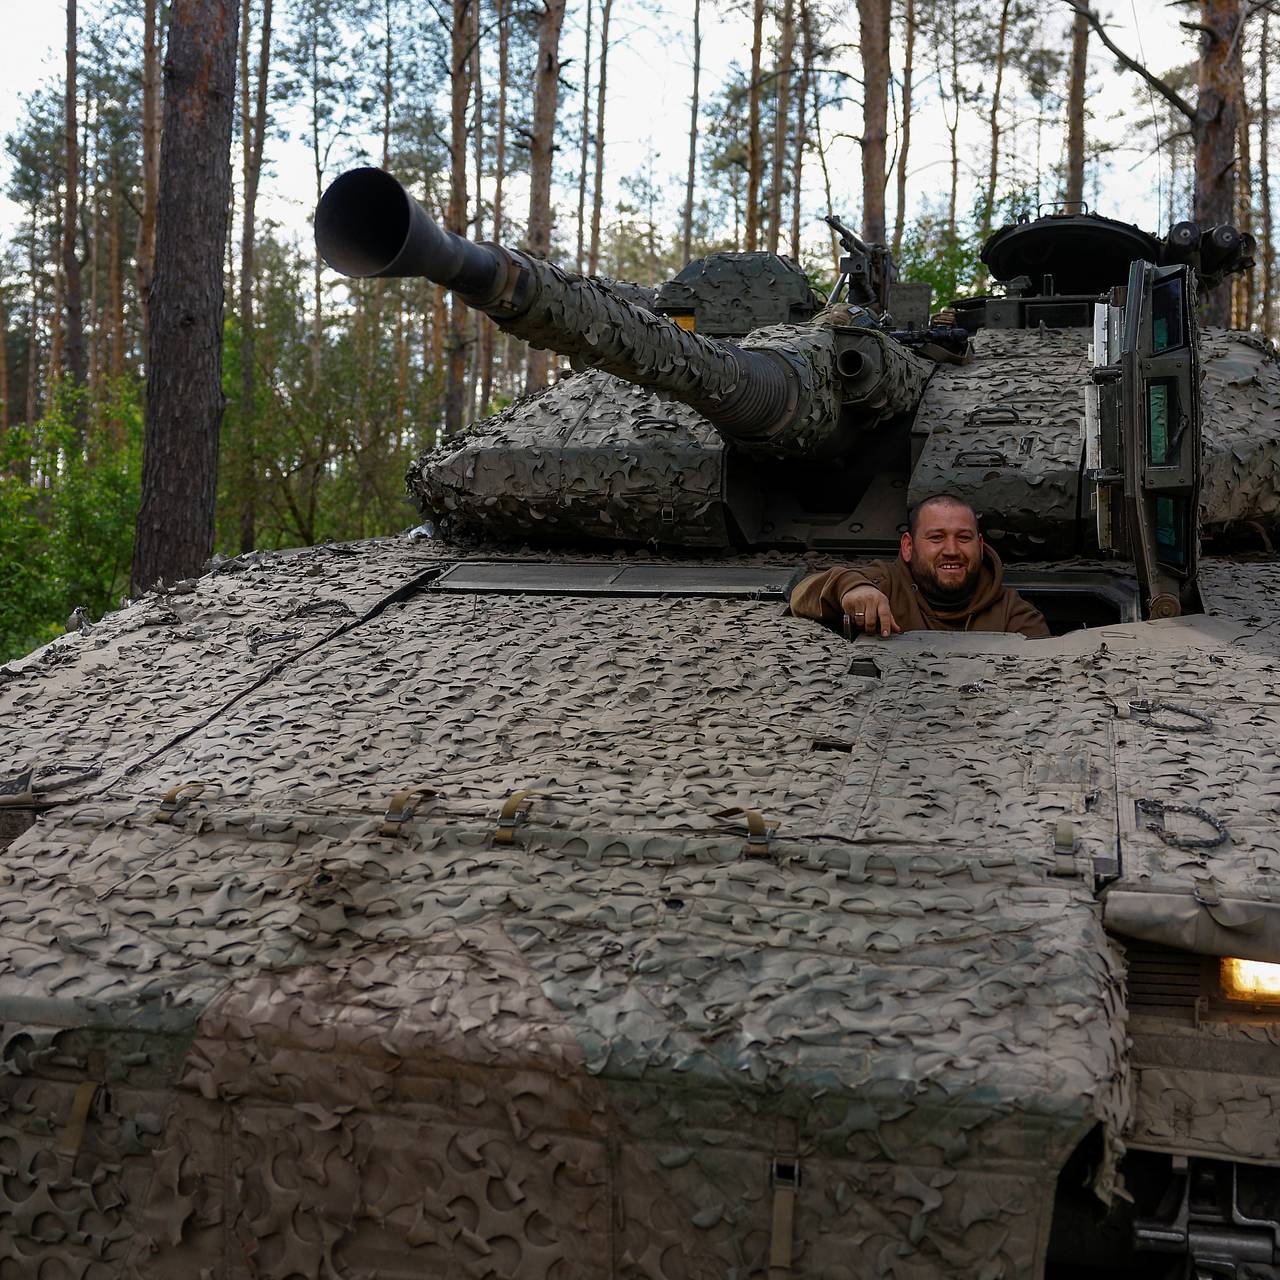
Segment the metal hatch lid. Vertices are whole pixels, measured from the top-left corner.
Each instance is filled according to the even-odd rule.
[[[524,594],[618,597],[652,597],[669,596],[784,600],[790,587],[809,570],[800,561],[772,566],[749,565],[570,562],[524,560],[520,561],[460,561],[449,567],[432,582],[429,590],[465,593]]]
[[[1126,281],[1130,261],[1140,258],[1157,262],[1160,249],[1159,240],[1133,225],[1092,213],[1045,215],[1030,221],[1011,224],[999,229],[984,245],[981,256],[997,280],[1010,280],[1022,274],[1030,277],[1037,292],[1045,275],[1053,275],[1058,294],[1099,294]]]

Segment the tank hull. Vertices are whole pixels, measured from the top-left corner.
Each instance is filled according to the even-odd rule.
[[[0,1259],[28,1275],[56,1259],[89,1275],[657,1276],[792,1273],[923,1277],[1039,1275],[1046,1260],[1060,1172],[1087,1141],[1098,1145],[1089,1194],[1107,1198],[1123,1146],[1272,1162],[1274,1082],[1223,1028],[1216,1060],[1142,1062],[1127,1041],[1155,1015],[1128,1007],[1124,894],[1197,894],[1167,847],[1132,818],[1134,796],[1207,806],[1232,832],[1213,867],[1222,899],[1257,898],[1276,842],[1264,780],[1276,641],[1236,619],[1268,597],[1271,565],[1209,564],[1205,591],[1223,618],[1112,626],[1044,641],[932,633],[858,644],[780,611],[799,558],[499,557],[438,542],[394,541],[239,561],[55,643],[6,673],[1,689],[10,811],[34,818],[0,861],[0,1012],[4,1034]],[[1115,712],[1135,690],[1209,714],[1234,697],[1252,729],[1176,733]]]

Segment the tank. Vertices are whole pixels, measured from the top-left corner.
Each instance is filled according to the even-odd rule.
[[[318,241],[332,263],[357,274],[423,272],[576,369],[419,460],[408,479],[424,518],[410,536],[224,559],[0,670],[0,1275],[571,1278],[1276,1276],[1280,1222],[1280,922],[1276,809],[1280,571],[1273,556],[1278,370],[1256,337],[1197,327],[1196,293],[1249,259],[1248,241],[1219,232],[1157,236],[1085,213],[1054,213],[999,231],[984,251],[999,290],[936,311],[882,250],[849,234],[837,293],[818,299],[795,265],[770,255],[715,255],[650,294],[574,277],[515,251],[446,237],[386,174],[343,177],[319,209]],[[787,613],[787,589],[812,568],[893,548],[912,500],[940,488],[971,499],[1020,587],[1051,619],[1052,637],[936,632],[854,639]]]

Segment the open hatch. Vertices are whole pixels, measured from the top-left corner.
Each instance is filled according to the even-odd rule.
[[[1156,267],[1142,260],[1131,263],[1128,285],[1095,308],[1092,381],[1086,392],[1086,477],[1091,483],[1099,549],[1132,559],[1140,585],[1144,618],[1166,618],[1200,610],[1196,582],[1199,553],[1198,507],[1202,462],[1202,429],[1196,344],[1194,275],[1188,266]]]

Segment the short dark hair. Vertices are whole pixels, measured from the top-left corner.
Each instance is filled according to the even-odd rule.
[[[919,519],[925,508],[936,504],[956,506],[965,509],[974,517],[975,525],[979,522],[977,513],[969,503],[951,494],[941,492],[926,496],[911,507],[908,513],[908,531],[914,539],[916,535]]]

